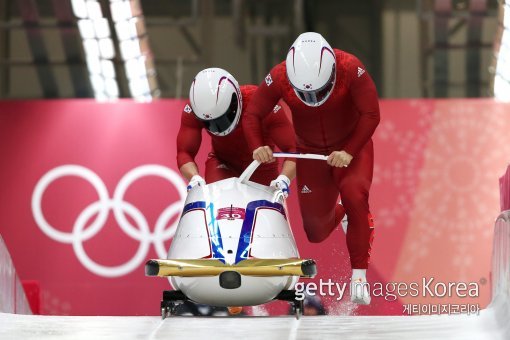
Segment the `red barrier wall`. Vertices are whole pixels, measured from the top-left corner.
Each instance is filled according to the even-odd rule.
[[[108,315],[157,314],[161,291],[169,286],[164,279],[143,277],[143,261],[166,252],[177,216],[184,183],[180,181],[175,163],[175,138],[178,130],[182,101],[165,99],[146,105],[125,100],[103,104],[88,100],[59,100],[55,101],[0,101],[0,232],[9,248],[20,278],[39,280],[43,298],[41,309],[42,314]],[[403,305],[411,303],[478,303],[484,307],[490,300],[489,273],[493,222],[499,211],[498,179],[504,171],[510,156],[510,106],[489,100],[389,100],[381,102],[382,120],[374,138],[376,157],[371,203],[376,220],[376,236],[369,278],[371,282],[420,282],[424,277],[443,282],[456,281],[477,282],[481,290],[478,298],[403,296],[396,301],[375,297],[370,306],[360,307],[330,297],[322,298],[331,314],[402,314]],[[314,282],[331,279],[335,282],[345,282],[351,277],[343,232],[338,229],[321,245],[309,244],[302,230],[296,198],[292,193],[289,203],[290,218],[302,257],[316,258],[320,273]],[[202,164],[208,147],[202,148],[198,163]],[[269,308],[277,312],[287,308],[276,305]]]

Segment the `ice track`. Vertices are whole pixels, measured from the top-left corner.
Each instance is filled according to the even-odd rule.
[[[36,339],[40,340],[65,339],[79,340],[84,339],[197,339],[327,339],[357,340],[368,339],[416,340],[425,339],[477,339],[506,340],[510,338],[510,211],[500,215],[495,226],[492,272],[493,282],[493,300],[488,308],[481,311],[479,315],[399,316],[350,316],[302,317],[299,321],[292,317],[199,317],[170,317],[163,321],[158,317],[76,317],[23,315],[0,313],[0,339]]]
[[[83,317],[37,316],[6,314],[0,314],[0,339],[124,339],[173,339],[177,338],[190,339],[245,339],[258,338],[267,340],[272,339],[383,339],[509,339],[509,332],[504,323],[498,324],[498,316],[503,317],[500,308],[492,307],[483,311],[479,315],[388,317],[339,316],[333,317],[304,317],[298,321],[292,317],[214,317],[208,318],[172,317],[163,321],[158,317]],[[509,320],[508,312],[505,318]]]

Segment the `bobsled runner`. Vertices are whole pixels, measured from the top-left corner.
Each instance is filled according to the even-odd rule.
[[[147,276],[169,277],[169,281],[175,290],[164,291],[161,303],[161,315],[163,319],[175,313],[176,306],[180,303],[190,300],[197,303],[215,306],[235,307],[260,305],[275,300],[284,300],[292,304],[296,317],[301,317],[303,310],[303,301],[297,300],[293,289],[299,278],[313,278],[316,274],[316,263],[311,259],[301,259],[288,221],[286,208],[282,191],[249,181],[260,162],[255,161],[237,178],[230,178],[202,186],[196,185],[188,193],[182,213],[166,259],[152,259],[146,262],[145,271]],[[321,155],[310,155],[275,153],[274,157],[288,157],[326,159]]]

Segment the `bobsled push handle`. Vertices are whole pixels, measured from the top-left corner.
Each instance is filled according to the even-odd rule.
[[[273,153],[273,157],[278,158],[294,158],[307,159],[318,160],[322,160],[326,161],[329,157],[324,155],[319,154],[305,153],[291,153],[275,152],[277,153]]]
[[[278,158],[296,158],[307,159],[320,160],[327,161],[328,156],[317,154],[312,154],[308,153],[304,154],[298,153],[290,153],[276,152],[278,153],[273,153],[273,157]],[[255,159],[245,170],[240,176],[239,179],[240,182],[246,184],[249,180],[252,175],[256,170],[261,163]]]

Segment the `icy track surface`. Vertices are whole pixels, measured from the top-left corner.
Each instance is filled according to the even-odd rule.
[[[302,317],[299,321],[292,317],[213,317],[209,318],[171,317],[163,321],[158,317],[73,317],[0,314],[0,339],[123,339],[218,339],[319,339],[408,339],[475,339],[508,340],[510,336],[507,324],[510,319],[506,303],[502,303],[498,306],[494,305],[477,315],[427,316],[378,317],[346,316]]]
[[[76,317],[23,315],[0,313],[0,339],[35,339],[42,340],[57,339],[70,339],[74,340],[87,339],[119,339],[123,340],[136,339],[243,339],[335,339],[350,340],[375,339],[408,340],[432,339],[436,340],[453,339],[465,340],[472,339],[510,340],[510,211],[506,211],[498,217],[495,227],[492,266],[492,286],[493,300],[489,307],[476,315],[396,316],[342,316],[302,317],[299,321],[292,317],[216,317],[212,318],[172,317],[162,320],[158,317]]]

